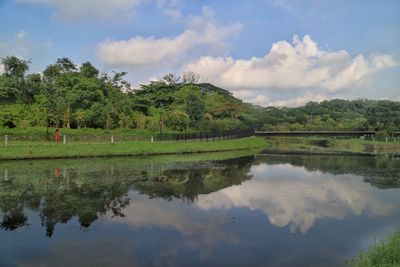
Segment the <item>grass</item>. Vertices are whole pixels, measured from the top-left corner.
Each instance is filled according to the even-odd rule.
[[[94,140],[109,141],[112,134],[121,138],[123,137],[150,138],[151,135],[156,135],[159,133],[152,131],[137,129],[131,129],[121,128],[109,130],[88,128],[72,129],[63,128],[59,129],[61,134],[66,135],[70,138],[74,139],[87,140],[93,141]],[[45,127],[12,128],[12,129],[0,127],[0,135],[3,139],[5,135],[9,136],[10,140],[17,141],[15,140],[28,141],[26,140],[35,141],[47,141],[47,128]],[[56,128],[49,128],[48,131],[50,139],[53,140]]]
[[[371,246],[369,250],[365,252],[361,252],[357,257],[348,264],[351,267],[396,267],[400,266],[400,230],[398,230],[390,236],[387,240],[383,241]]]
[[[400,140],[393,141],[389,142],[381,141],[364,140],[359,138],[345,139],[340,139],[316,137],[280,137],[278,138],[271,138],[267,139],[268,145],[267,152],[298,153],[337,154],[358,154],[373,155],[389,153],[396,153],[400,152]]]
[[[164,141],[151,143],[150,141],[136,141],[109,143],[93,143],[71,142],[64,145],[60,143],[38,141],[18,142],[11,143],[7,146],[0,146],[0,160],[11,159],[69,158],[110,156],[127,156],[150,155],[175,154],[209,152],[231,151],[240,150],[260,149],[266,146],[265,139],[254,137],[245,138],[229,140],[223,140],[204,142],[186,142]]]

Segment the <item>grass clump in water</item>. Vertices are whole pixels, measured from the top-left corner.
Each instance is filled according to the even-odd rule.
[[[371,246],[369,250],[365,252],[361,252],[356,259],[352,260],[348,265],[351,267],[389,267],[400,266],[400,229],[399,229],[386,240]]]

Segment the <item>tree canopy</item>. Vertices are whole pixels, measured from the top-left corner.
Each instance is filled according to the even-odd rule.
[[[30,62],[13,56],[1,58],[5,73],[0,75],[0,127],[42,127],[47,125],[56,127],[79,128],[83,127],[108,129],[119,128],[146,129],[155,131],[161,128],[174,131],[196,130],[211,131],[251,128],[263,130],[374,130],[390,132],[400,131],[400,102],[384,100],[356,100],[352,101],[339,99],[319,103],[311,102],[299,108],[258,107],[244,102],[236,98],[228,91],[208,83],[199,83],[200,76],[192,72],[185,72],[180,76],[168,74],[161,80],[142,85],[136,89],[132,89],[130,84],[125,80],[126,72],[101,73],[91,62],[85,62],[78,66],[70,58],[58,58],[55,63],[48,66],[40,73],[28,74]]]

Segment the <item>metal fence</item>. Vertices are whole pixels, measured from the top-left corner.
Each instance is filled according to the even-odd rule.
[[[226,131],[204,132],[181,133],[175,134],[177,133],[171,134],[159,134],[154,136],[155,140],[162,141],[211,141],[216,140],[235,139],[240,138],[249,137],[254,135],[254,129],[246,129],[244,130],[234,130]]]
[[[198,141],[208,141],[234,139],[254,136],[254,130],[250,129],[245,130],[214,131],[212,132],[194,132],[172,133],[159,133],[152,135],[121,135],[115,134],[94,136],[92,135],[88,136],[84,135],[65,135],[61,134],[59,142],[63,142],[67,143],[71,142],[92,143],[100,143],[109,142],[114,143],[132,141],[175,141],[179,142]],[[12,144],[15,142],[32,141],[41,141],[43,142],[48,141],[46,137],[40,136],[19,136],[7,135],[2,137],[5,145]],[[50,136],[50,141],[54,142],[54,137]]]

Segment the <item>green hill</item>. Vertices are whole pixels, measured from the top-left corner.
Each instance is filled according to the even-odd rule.
[[[400,130],[400,102],[384,100],[357,100],[353,101],[337,99],[320,103],[310,102],[303,107],[296,108],[276,107],[257,107],[236,98],[228,91],[208,83],[197,83],[198,77],[193,73],[184,73],[182,77],[167,74],[162,80],[143,85],[133,90],[124,77],[126,73],[101,74],[90,62],[83,63],[79,68],[69,58],[60,58],[53,64],[48,66],[42,73],[28,74],[29,62],[11,56],[1,59],[5,71],[0,77],[0,127],[16,128],[39,127],[82,128],[92,128],[111,129],[120,128],[157,131],[161,128],[165,131],[214,131],[249,128],[268,130],[378,130],[385,134],[390,134]]]

